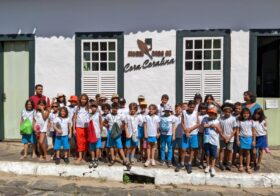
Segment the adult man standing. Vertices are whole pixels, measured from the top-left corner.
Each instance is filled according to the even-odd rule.
[[[34,102],[34,107],[36,110],[39,100],[45,100],[47,104],[47,108],[51,107],[50,106],[50,99],[47,97],[43,95],[43,85],[39,84],[38,83],[35,87],[35,95],[33,95],[29,98]]]

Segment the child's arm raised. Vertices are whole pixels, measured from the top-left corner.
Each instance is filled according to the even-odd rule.
[[[182,113],[181,124],[182,127],[186,136],[189,137],[190,130],[188,127],[187,129],[184,121],[184,113]]]

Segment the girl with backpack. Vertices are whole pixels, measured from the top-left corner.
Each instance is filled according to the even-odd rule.
[[[159,139],[159,125],[160,119],[158,115],[155,114],[159,113],[157,111],[157,106],[153,104],[152,104],[150,105],[149,106],[149,114],[145,116],[144,121],[144,128],[145,138],[146,138],[148,143],[147,154],[147,160],[144,165],[146,167],[147,167],[151,164],[153,166],[157,165],[156,164],[155,159],[155,151],[157,140],[158,137]]]
[[[159,127],[160,132],[161,152],[161,164],[164,165],[166,160],[165,159],[165,149],[167,145],[168,150],[167,161],[167,166],[170,167],[172,166],[172,141],[176,140],[175,139],[175,119],[173,115],[171,115],[172,110],[171,106],[167,105],[165,105],[164,110],[164,115],[160,118]]]
[[[33,154],[32,157],[35,158],[37,157],[36,152],[36,136],[33,131],[32,128],[32,124],[34,113],[34,104],[32,100],[27,100],[25,104],[25,110],[24,108],[21,115],[21,119],[20,123],[22,127],[24,123],[28,123],[30,125],[29,127],[31,130],[31,134],[29,133],[22,133],[21,131],[22,138],[22,142],[24,145],[24,153],[20,158],[21,160],[27,158],[28,145],[31,144],[32,146],[32,150]]]
[[[76,162],[78,165],[82,160],[84,155],[85,156],[86,154],[88,145],[87,138],[87,133],[89,118],[89,107],[88,102],[89,100],[87,95],[86,94],[82,94],[79,99],[79,103],[76,111],[73,118],[73,131],[76,136],[77,144],[78,158]]]
[[[101,113],[99,112],[98,111],[98,105],[97,103],[93,103],[91,106],[91,109],[89,125],[89,135],[88,133],[89,148],[91,152],[91,156],[92,160],[90,164],[89,163],[89,168],[94,168],[98,167],[98,158],[101,157],[101,152],[100,150],[102,146],[101,141],[101,129],[103,125]]]

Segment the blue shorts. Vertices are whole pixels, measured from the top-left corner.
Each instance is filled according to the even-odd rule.
[[[244,137],[240,136],[240,149],[243,149],[248,150],[252,149],[252,137]]]
[[[102,147],[101,138],[98,138],[97,142],[93,143],[89,143],[89,147],[90,151],[95,151],[96,149],[100,149]]]
[[[182,145],[181,146],[183,150],[185,150],[189,148],[189,137],[188,139],[184,133],[182,140]]]
[[[266,137],[268,136],[265,135],[263,136],[257,136],[256,139],[256,146],[254,147],[261,149],[265,149],[267,146],[267,142]]]
[[[174,142],[173,140],[173,149],[178,148],[182,148],[182,140],[184,139],[180,138],[176,138]]]
[[[64,136],[56,136],[54,148],[54,150],[60,150],[61,148],[62,146],[64,150],[69,150],[70,148],[68,137],[68,135]]]
[[[24,144],[28,144],[28,143],[32,144],[36,144],[37,142],[36,136],[34,132],[33,133],[29,135],[25,134],[22,135],[22,143]]]
[[[198,142],[198,137],[197,133],[196,135],[190,135],[190,136],[188,139],[184,133],[183,138],[182,145],[182,149],[184,149],[184,150],[189,148],[193,149],[197,149],[199,147]]]
[[[215,159],[217,158],[217,146],[215,145],[213,145],[209,143],[205,143],[204,146],[204,148],[206,156],[211,157]]]
[[[107,142],[106,145],[108,148],[117,147],[118,149],[122,149],[123,147],[122,142],[122,138],[121,136],[117,137],[119,138],[113,139],[110,137],[111,133],[111,130],[108,130]]]
[[[138,139],[137,141],[133,141],[133,139],[131,138],[127,138],[126,141],[125,145],[127,148],[132,147],[138,147]]]
[[[144,127],[138,126],[138,138],[140,139],[144,139]]]
[[[147,142],[150,143],[157,143],[157,138],[155,137],[148,137]]]

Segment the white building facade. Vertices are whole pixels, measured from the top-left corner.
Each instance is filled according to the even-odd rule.
[[[137,100],[138,95],[145,95],[148,103],[158,104],[162,94],[168,94],[172,105],[190,100],[197,91],[203,95],[212,94],[218,102],[228,99],[235,101],[243,101],[243,92],[249,89],[256,92],[258,88],[257,82],[259,82],[257,66],[257,36],[279,36],[280,1],[270,1],[252,0],[245,2],[241,0],[231,1],[207,0],[182,0],[168,1],[162,0],[142,1],[128,0],[120,1],[106,0],[98,1],[84,0],[80,1],[70,0],[61,0],[53,2],[43,0],[39,1],[29,0],[24,1],[14,0],[0,2],[0,41],[2,45],[0,60],[2,59],[0,74],[8,74],[4,70],[9,62],[5,61],[7,42],[26,42],[25,50],[27,53],[26,68],[12,77],[19,78],[18,84],[12,84],[8,78],[3,77],[0,92],[3,96],[2,111],[2,129],[8,121],[4,115],[12,102],[19,101],[18,105],[14,107],[14,112],[24,105],[25,98],[34,93],[34,85],[38,83],[44,85],[44,93],[50,97],[55,97],[58,92],[64,92],[67,96],[87,93],[92,97],[97,93],[103,93],[109,97],[116,92],[130,102]],[[2,134],[1,138],[13,138],[8,134]],[[20,86],[26,93],[21,95],[18,90]],[[11,75],[18,71],[16,66],[14,71],[10,70]],[[19,98],[9,98],[14,95]]]

